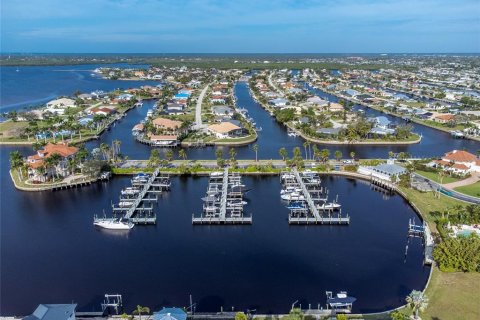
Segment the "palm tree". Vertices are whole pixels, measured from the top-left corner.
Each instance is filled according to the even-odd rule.
[[[328,161],[330,155],[330,151],[327,149],[322,149],[320,152],[321,161],[325,163]]]
[[[17,172],[19,180],[21,180],[20,172],[19,168],[21,167],[23,163],[23,159],[19,151],[12,151],[14,152],[10,152],[10,166],[12,170],[17,170]]]
[[[416,290],[414,290],[406,297],[406,301],[409,307],[413,310],[414,314],[414,319],[420,319],[418,316],[418,312],[425,310],[428,305],[428,299],[424,293]]]
[[[187,154],[185,150],[184,149],[180,149],[178,152],[178,157],[184,159],[182,160],[186,160],[187,158]]]
[[[104,160],[109,161],[110,159],[110,149],[108,145],[104,143],[101,143],[100,145],[100,149],[102,153]]]
[[[388,153],[389,159],[393,159],[394,155],[394,152],[393,151],[389,151]]]
[[[258,162],[258,151],[259,147],[258,144],[254,144],[252,148],[254,150],[255,154],[255,161]]]
[[[133,310],[132,314],[136,314],[139,315],[139,320],[141,320],[141,317],[142,313],[148,313],[146,314],[150,313],[150,309],[148,307],[140,306],[142,305],[137,305],[137,308],[134,310]]]
[[[339,161],[341,160],[339,159],[341,159],[343,155],[341,151],[340,150],[336,150],[334,154],[336,160]]]
[[[307,148],[309,144],[309,141],[305,141],[303,144],[303,145],[305,152],[305,160],[308,160],[308,152]]]
[[[351,160],[352,158],[352,163],[355,163],[355,153],[356,152],[352,151],[350,153]]]
[[[51,165],[55,168],[55,173],[58,179],[59,177],[59,170],[58,166],[60,163],[62,158],[60,154],[56,153],[54,153],[47,158],[48,159],[51,161]]]
[[[284,161],[285,161],[288,155],[288,153],[286,149],[286,148],[283,147],[279,149],[279,153],[283,160]]]
[[[113,155],[114,161],[116,161],[120,152],[121,141],[119,140],[114,140],[112,143]]]
[[[223,156],[223,151],[221,149],[217,148],[215,151],[216,160],[217,159],[221,159]]]
[[[230,158],[233,161],[235,161],[235,156],[236,158],[237,153],[235,149],[236,148],[230,148],[229,152]]]
[[[174,154],[172,150],[170,149],[165,152],[165,156],[168,161],[172,161],[174,156]]]

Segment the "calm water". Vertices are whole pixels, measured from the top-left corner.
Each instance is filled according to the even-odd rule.
[[[0,148],[1,271],[0,315],[23,315],[31,312],[38,303],[78,302],[81,310],[98,308],[102,294],[117,292],[123,294],[129,313],[137,303],[158,309],[162,306],[186,306],[191,293],[200,311],[218,311],[220,307],[242,309],[255,308],[260,312],[285,312],[297,298],[303,306],[325,304],[325,290],[347,290],[359,299],[354,310],[363,312],[384,310],[402,304],[405,296],[411,289],[422,289],[430,269],[422,266],[422,246],[418,240],[411,243],[406,263],[404,257],[408,219],[416,215],[398,195],[387,199],[364,183],[342,178],[327,178],[325,182],[333,195],[338,194],[346,212],[353,218],[349,227],[289,227],[287,221],[287,211],[279,199],[280,185],[277,178],[245,178],[245,183],[254,188],[247,211],[254,213],[254,225],[241,227],[204,227],[191,225],[191,215],[201,210],[200,197],[204,194],[207,182],[205,178],[175,178],[172,192],[166,195],[157,203],[158,225],[148,227],[136,227],[126,236],[96,230],[92,225],[92,216],[109,210],[110,202],[118,199],[120,189],[128,184],[128,178],[114,178],[109,184],[99,184],[81,189],[57,192],[29,193],[16,191],[8,175],[8,153],[19,148],[23,155],[32,154],[31,147],[4,147]],[[131,86],[126,82],[112,82],[92,77],[88,71],[96,66],[63,67],[75,71],[53,72],[61,67],[23,67],[19,73],[2,67],[1,110],[59,94],[70,94],[77,89],[84,91]],[[287,137],[285,128],[277,124],[272,117],[250,98],[246,83],[238,83],[235,88],[239,106],[246,108],[263,130],[259,135],[259,157],[263,159],[278,158],[278,148],[302,147],[302,139]],[[450,135],[415,125],[415,131],[424,134],[422,144],[406,147],[330,147],[331,151],[339,149],[346,155],[353,150],[360,157],[386,156],[389,151],[408,151],[415,155],[437,155],[454,148],[480,150],[479,143],[451,139]],[[89,147],[116,139],[122,140],[122,152],[132,158],[148,158],[150,148],[134,142],[130,129],[142,119],[153,101],[129,112],[128,116],[103,135],[101,141],[89,142]],[[214,148],[188,150],[188,158],[214,158]],[[254,153],[250,146],[237,148],[239,158],[253,158]]]
[[[420,241],[412,242],[405,262],[404,255],[408,219],[416,216],[411,208],[398,196],[387,199],[364,183],[343,178],[326,178],[324,184],[331,189],[331,194],[338,194],[352,220],[351,226],[314,227],[288,226],[287,211],[279,198],[280,185],[277,178],[245,178],[245,183],[255,189],[250,193],[247,211],[253,213],[253,226],[191,226],[191,215],[201,211],[200,197],[205,193],[207,178],[174,178],[172,192],[164,195],[156,207],[158,222],[156,226],[138,226],[125,235],[96,230],[92,225],[92,216],[108,209],[111,200],[116,200],[122,187],[129,185],[128,178],[115,178],[109,183],[68,191],[37,193],[15,192],[10,180],[2,176],[1,212],[1,315],[25,315],[39,303],[76,301],[80,310],[98,309],[103,293],[122,293],[128,312],[138,303],[158,310],[163,306],[187,306],[189,293],[199,305],[197,310],[219,311],[220,307],[242,309],[255,308],[260,312],[286,312],[293,301],[300,299],[302,306],[324,304],[326,290],[347,290],[359,299],[354,309],[361,312],[382,310],[400,305],[410,290],[423,288],[430,269],[422,266],[422,247]],[[2,173],[8,165],[2,161]]]

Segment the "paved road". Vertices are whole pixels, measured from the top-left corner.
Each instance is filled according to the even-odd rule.
[[[201,112],[203,100],[206,93],[208,89],[209,85],[208,83],[201,92],[197,100],[196,110],[195,117],[195,123],[198,128],[201,128],[202,126],[202,121]]]
[[[453,198],[463,201],[475,204],[480,204],[480,198],[470,196],[457,192],[453,190],[449,190],[440,184],[432,180],[426,178],[422,176],[415,173],[413,175],[414,180],[415,179],[422,180],[428,183],[433,190],[438,190],[442,193]]]
[[[270,86],[275,90],[276,90],[279,95],[279,96],[283,97],[283,93],[282,92],[272,81],[273,72],[272,71],[268,77],[268,81]]]

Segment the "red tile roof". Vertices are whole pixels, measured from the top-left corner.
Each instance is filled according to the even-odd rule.
[[[466,151],[460,150],[453,150],[453,151],[446,153],[443,158],[449,161],[458,162],[475,162],[478,160],[476,156]]]

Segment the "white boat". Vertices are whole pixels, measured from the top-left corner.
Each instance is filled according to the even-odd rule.
[[[216,172],[211,172],[210,175],[210,177],[223,177],[223,175],[224,173],[220,171],[214,171]]]
[[[293,186],[289,186],[284,189],[282,189],[280,193],[281,195],[285,194],[289,194],[295,192],[299,193],[303,190],[301,188],[291,187]]]
[[[118,206],[123,208],[127,207],[131,207],[132,206],[134,202],[130,201],[120,201],[118,205]]]
[[[290,201],[304,201],[305,199],[305,197],[299,193],[297,192],[291,192],[293,193],[288,193],[281,195],[281,199],[283,200]]]
[[[240,207],[245,205],[248,203],[245,201],[234,201],[230,202],[227,202],[227,206],[234,207]]]
[[[134,226],[135,225],[131,222],[126,223],[119,220],[113,219],[95,219],[93,224],[96,226],[106,229],[115,230],[129,230],[133,228]]]
[[[325,203],[321,205],[317,205],[317,209],[322,210],[335,210],[340,208],[341,206],[340,204],[333,202],[329,203]]]
[[[128,187],[121,191],[122,196],[123,195],[134,195],[139,193],[141,191],[138,188]]]

